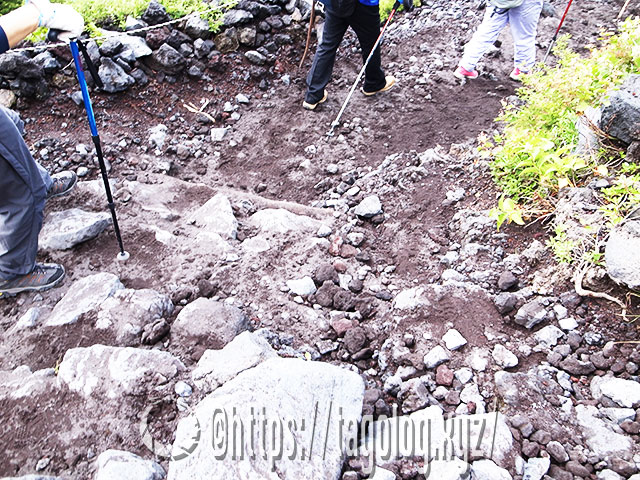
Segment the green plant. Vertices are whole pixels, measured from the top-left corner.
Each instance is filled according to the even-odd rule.
[[[558,65],[554,67],[540,66],[525,79],[523,88],[518,90],[518,95],[525,105],[519,108],[506,104],[498,120],[504,124],[504,132],[497,138],[491,152],[494,158],[491,166],[495,181],[504,194],[523,206],[525,211],[539,210],[540,203],[563,187],[583,183],[598,172],[601,165],[609,162],[605,155],[597,155],[592,158],[579,158],[572,154],[578,139],[576,120],[588,106],[601,104],[608,91],[640,67],[640,19],[628,19],[621,27],[619,34],[606,39],[603,48],[592,50],[589,57],[584,58],[568,49],[568,36],[563,37],[557,42],[554,52],[558,58]]]
[[[561,263],[572,263],[574,260],[573,253],[576,246],[575,242],[567,237],[566,226],[558,225],[555,229],[554,235],[549,238],[546,243],[548,247],[552,250],[557,261]]]
[[[490,210],[489,217],[497,221],[497,229],[499,230],[502,224],[506,221],[509,223],[513,222],[519,225],[524,225],[523,214],[522,207],[516,204],[511,198],[501,197],[498,202],[498,206]]]
[[[3,15],[21,6],[24,2],[21,0],[4,0],[0,5],[0,15]]]
[[[386,22],[395,4],[396,0],[380,0],[379,5],[379,11],[381,22]],[[421,6],[421,0],[414,0],[414,7],[418,7]],[[403,11],[404,7],[400,6],[397,11]]]

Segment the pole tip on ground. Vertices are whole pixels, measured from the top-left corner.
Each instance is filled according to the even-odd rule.
[[[130,258],[130,254],[124,250],[117,255],[117,260],[121,262],[125,262]]]

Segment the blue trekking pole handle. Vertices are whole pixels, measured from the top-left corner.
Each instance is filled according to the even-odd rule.
[[[97,128],[93,109],[89,95],[88,88],[84,74],[84,70],[81,61],[77,41],[73,40],[70,43],[70,47],[75,65],[78,79],[80,86],[84,104],[90,126],[92,136],[98,136]]]

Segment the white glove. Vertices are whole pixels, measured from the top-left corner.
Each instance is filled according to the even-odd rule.
[[[82,17],[71,5],[52,3],[48,0],[26,0],[26,4],[34,5],[39,12],[38,26],[62,31],[58,37],[61,41],[67,41],[80,36],[84,29],[84,21]]]

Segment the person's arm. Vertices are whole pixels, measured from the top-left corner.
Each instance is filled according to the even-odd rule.
[[[9,48],[14,46],[38,28],[40,13],[38,9],[32,4],[28,4],[0,17],[0,27],[4,32]]]
[[[84,29],[84,22],[82,16],[69,5],[63,4],[51,3],[47,0],[26,0],[26,5],[0,17],[0,53],[14,46],[33,32],[39,27],[45,27],[62,31],[58,38],[63,41],[67,41],[80,35]]]

